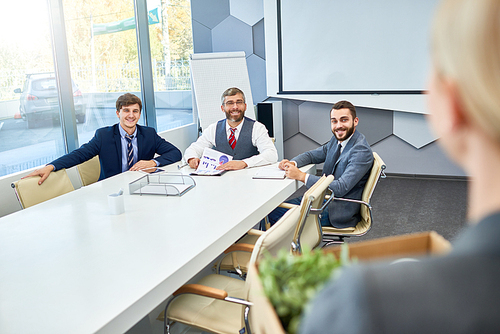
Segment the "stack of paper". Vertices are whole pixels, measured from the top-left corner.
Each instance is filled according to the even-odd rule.
[[[270,166],[268,167],[264,167],[259,169],[253,177],[253,179],[284,179],[286,175],[285,176],[285,171],[280,169],[276,166]]]

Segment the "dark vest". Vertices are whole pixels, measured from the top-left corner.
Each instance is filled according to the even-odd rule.
[[[245,120],[242,126],[234,151],[229,144],[227,135],[226,130],[226,121],[225,119],[218,121],[216,129],[215,142],[215,149],[223,153],[233,156],[233,160],[242,160],[258,154],[260,153],[257,148],[252,143],[252,136],[253,126],[255,121],[249,118],[245,117]]]

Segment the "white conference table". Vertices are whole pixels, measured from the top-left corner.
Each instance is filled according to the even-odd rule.
[[[149,313],[177,289],[218,256],[229,246],[303,184],[294,180],[252,180],[257,168],[237,171],[230,171],[219,177],[200,176],[194,178],[197,185],[181,197],[153,195],[129,195],[128,184],[144,175],[140,172],[126,172],[10,215],[0,218],[0,333],[123,333]],[[125,214],[111,216],[106,197],[120,189],[124,189]],[[301,170],[314,173],[315,167],[311,164]],[[177,172],[177,163],[165,169]],[[189,167],[183,167],[183,174],[191,171]]]

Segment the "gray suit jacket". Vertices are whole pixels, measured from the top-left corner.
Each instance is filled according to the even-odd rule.
[[[468,228],[454,244],[452,252],[448,256],[414,262],[401,263],[396,265],[379,264],[366,266],[354,266],[342,273],[337,282],[330,282],[318,295],[311,310],[302,323],[300,333],[308,334],[319,333],[486,333],[499,333],[500,326],[500,212],[482,220],[479,224]]]
[[[361,199],[362,193],[370,172],[373,162],[373,153],[363,134],[356,130],[347,144],[342,153],[337,161],[333,161],[338,142],[334,135],[327,144],[316,149],[303,153],[292,159],[300,167],[313,163],[316,164],[324,162],[324,173],[330,173],[333,168],[334,181],[329,186],[333,191],[335,197],[341,197],[353,199]],[[360,204],[352,203],[341,201],[334,201],[329,204],[328,210],[330,222],[334,227],[341,228],[354,226],[360,221]],[[306,188],[311,187],[320,177],[311,174],[307,179]]]

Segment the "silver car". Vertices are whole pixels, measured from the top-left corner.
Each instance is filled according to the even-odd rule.
[[[20,100],[20,113],[23,119],[27,121],[29,128],[34,128],[41,120],[45,120],[50,118],[60,120],[58,93],[56,83],[55,73],[37,73],[35,74],[27,74],[23,89],[18,88],[13,91],[16,93],[21,93]],[[82,92],[72,80],[73,95],[74,99],[75,113],[76,118],[79,123],[85,122],[86,111],[83,102]]]

